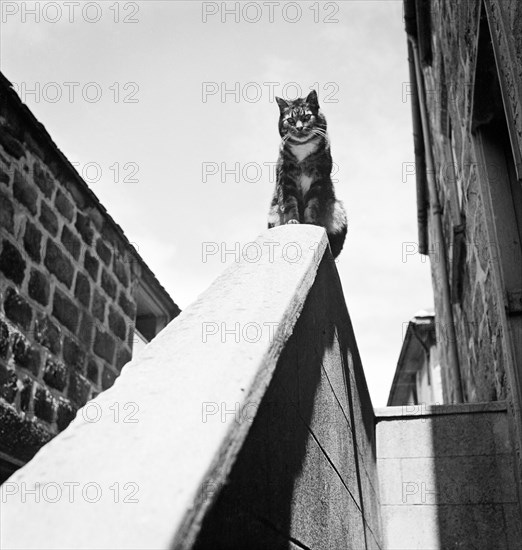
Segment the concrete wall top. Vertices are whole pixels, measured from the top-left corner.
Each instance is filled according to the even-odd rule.
[[[264,232],[257,240],[263,255],[256,263],[242,262],[231,266],[189,307],[163,330],[147,347],[125,366],[115,385],[82,408],[68,428],[38,452],[34,459],[16,473],[2,486],[0,508],[0,547],[4,549],[21,548],[114,548],[123,549],[168,548],[177,532],[190,516],[195,517],[213,502],[211,498],[198,498],[206,479],[225,478],[251,425],[236,418],[249,403],[260,401],[269,383],[282,348],[290,335],[310,289],[327,245],[326,233],[320,227],[301,225],[281,227]],[[296,249],[296,255],[281,255],[281,245],[290,243]],[[28,515],[31,519],[31,530],[26,528]]]

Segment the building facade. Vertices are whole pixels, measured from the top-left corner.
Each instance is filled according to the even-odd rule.
[[[20,100],[5,77],[0,73],[0,460],[0,483],[33,456],[40,447],[65,428],[87,401],[112,385],[123,367],[131,358],[134,340],[149,341],[180,311],[123,233],[35,117]]]
[[[404,6],[410,67],[417,182],[419,246],[422,253],[430,254],[444,397],[446,403],[507,401],[520,472],[522,378],[522,6],[518,0],[468,0],[461,2],[446,0],[406,0]]]

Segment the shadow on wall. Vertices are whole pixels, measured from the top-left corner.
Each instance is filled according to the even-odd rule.
[[[327,252],[319,268],[317,276],[293,333],[279,359],[274,377],[255,415],[255,419],[225,486],[215,490],[221,490],[211,510],[207,513],[194,548],[198,550],[234,548],[262,549],[323,548],[367,548],[366,533],[361,492],[359,457],[354,439],[354,430],[368,430],[373,441],[373,412],[364,380],[360,391],[355,390],[349,364],[349,349],[358,356],[340,285],[331,255]],[[362,412],[354,412],[352,400],[358,394],[367,397],[371,413],[364,428],[356,423]]]

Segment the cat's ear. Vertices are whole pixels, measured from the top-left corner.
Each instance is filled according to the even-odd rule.
[[[276,101],[279,106],[281,114],[282,113],[283,113],[285,109],[286,109],[290,106],[289,105],[286,100],[283,99],[279,97],[275,97]]]
[[[306,98],[306,102],[313,107],[314,107],[319,110],[319,106],[317,93],[315,89],[310,92]]]

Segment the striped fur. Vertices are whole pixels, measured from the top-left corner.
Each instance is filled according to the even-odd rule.
[[[289,223],[306,223],[323,226],[327,232],[333,257],[337,257],[342,250],[347,231],[347,218],[342,202],[336,199],[334,188],[331,178],[332,162],[326,120],[320,109],[316,92],[312,91],[306,98],[300,98],[294,101],[287,101],[276,97],[280,109],[279,130],[282,139],[277,167],[277,178],[274,194],[271,202],[268,219],[268,228]]]

